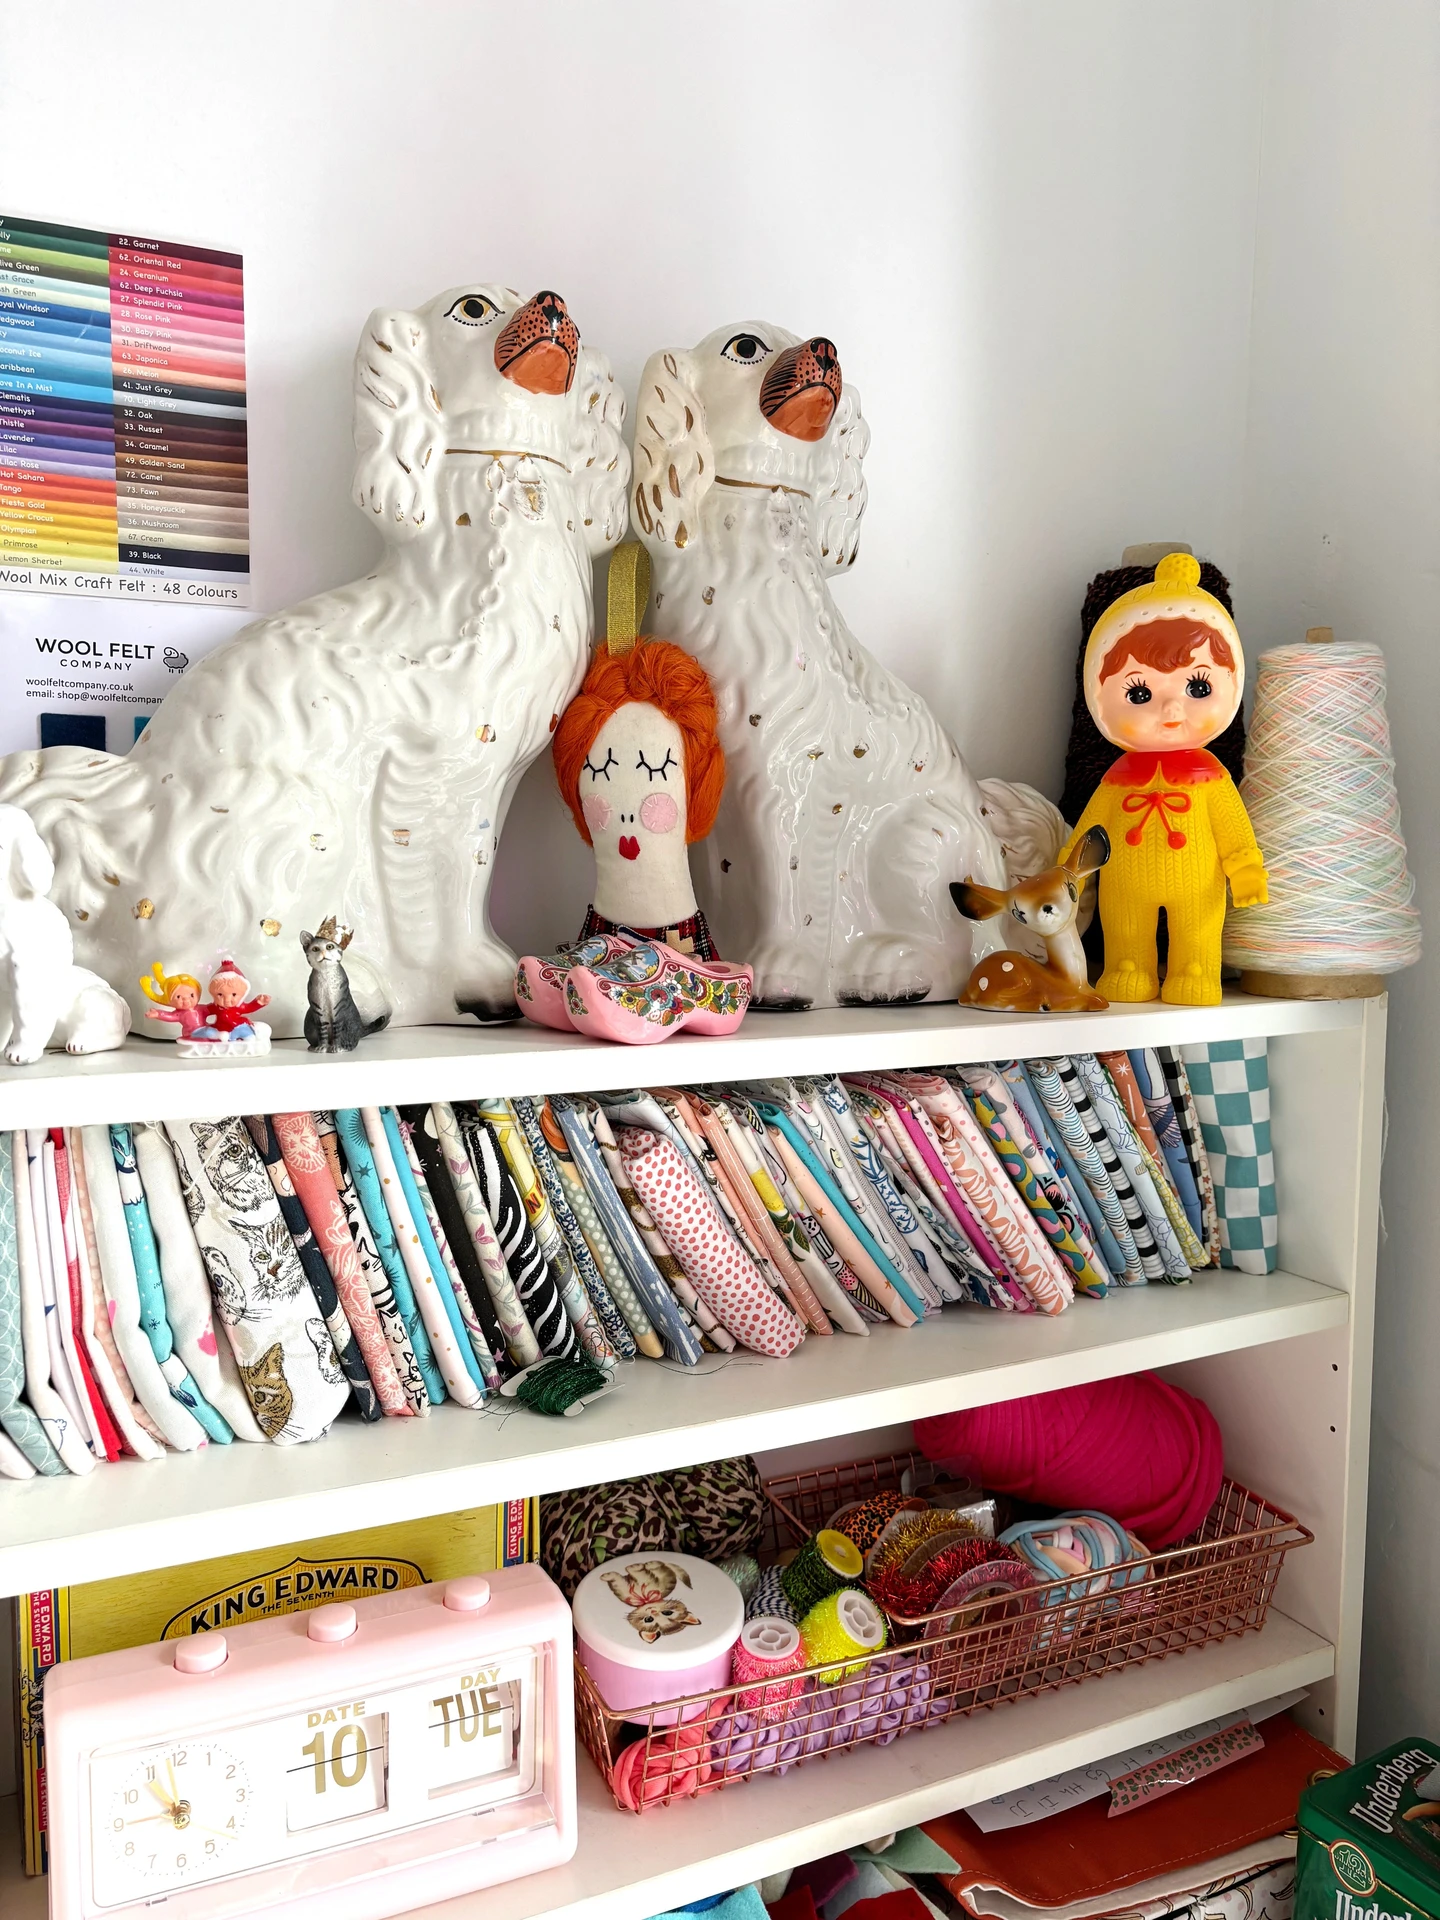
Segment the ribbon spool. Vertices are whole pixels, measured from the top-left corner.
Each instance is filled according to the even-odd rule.
[[[607,579],[607,651],[613,656],[623,656],[631,651],[639,638],[641,622],[649,599],[651,576],[651,561],[647,550],[639,541],[628,541],[617,547],[610,562]]]
[[[860,1671],[865,1656],[884,1650],[888,1636],[885,1620],[874,1600],[857,1588],[847,1587],[820,1600],[805,1616],[800,1629],[807,1665],[818,1666],[823,1662],[849,1660],[850,1664],[829,1666],[817,1676],[820,1684],[829,1685]]]
[[[1261,655],[1241,792],[1269,874],[1269,902],[1228,914],[1224,932],[1223,959],[1241,969],[1241,985],[1247,992],[1291,998],[1344,999],[1382,994],[1387,973],[1412,964],[1420,952],[1420,924],[1402,834],[1385,697],[1385,662],[1378,646],[1335,642],[1331,628],[1309,628],[1303,644],[1274,648]]]
[[[782,1571],[781,1584],[796,1613],[803,1617],[823,1598],[859,1580],[864,1570],[864,1563],[858,1547],[847,1536],[832,1529],[822,1529],[804,1543],[792,1562]]]
[[[763,1679],[781,1683],[750,1688],[736,1697],[736,1710],[757,1714],[763,1723],[784,1719],[788,1703],[802,1694],[804,1682],[799,1678],[786,1678],[801,1673],[807,1661],[799,1629],[789,1621],[773,1614],[747,1619],[732,1653],[732,1682],[738,1684]]]
[[[774,1566],[761,1570],[757,1583],[746,1603],[746,1618],[777,1617],[798,1626],[799,1617],[786,1594],[782,1582],[782,1569]]]

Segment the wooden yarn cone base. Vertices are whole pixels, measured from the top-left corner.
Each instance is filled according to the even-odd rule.
[[[1344,1000],[1379,996],[1387,990],[1384,977],[1374,973],[1316,974],[1243,969],[1240,976],[1241,990],[1259,996],[1315,1000]]]

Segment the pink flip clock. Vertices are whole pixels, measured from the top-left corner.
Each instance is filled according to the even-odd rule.
[[[167,1920],[375,1920],[566,1862],[577,1846],[571,1615],[558,1589],[540,1568],[527,1565],[58,1665],[46,1676],[44,1705],[49,1777],[51,1913],[66,1920],[125,1920],[163,1904]]]

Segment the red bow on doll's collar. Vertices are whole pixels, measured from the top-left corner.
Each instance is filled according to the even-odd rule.
[[[1144,788],[1158,773],[1167,784],[1182,786],[1205,783],[1226,777],[1225,769],[1215,756],[1202,747],[1164,752],[1128,752],[1122,755],[1103,776],[1103,784]]]

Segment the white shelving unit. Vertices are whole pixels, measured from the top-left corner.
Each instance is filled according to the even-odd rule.
[[[449,1920],[549,1915],[632,1920],[1299,1684],[1312,1689],[1302,1715],[1342,1751],[1353,1742],[1358,1674],[1385,1003],[1304,1003],[1233,997],[1214,1009],[1128,1008],[1090,1016],[995,1018],[952,1007],[752,1017],[732,1041],[675,1040],[644,1056],[532,1029],[437,1029],[381,1035],[351,1059],[313,1060],[292,1043],[257,1061],[187,1066],[146,1041],[85,1061],[53,1057],[0,1083],[0,1128],[510,1094],[938,1063],[1268,1035],[1284,1271],[1263,1279],[1227,1273],[1078,1304],[1054,1321],[953,1309],[918,1336],[883,1328],[867,1340],[812,1340],[789,1362],[725,1355],[696,1373],[638,1362],[624,1389],[574,1422],[444,1408],[426,1423],[339,1424],[325,1440],[299,1450],[235,1447],[151,1465],[124,1463],[84,1479],[0,1485],[0,1595],[109,1575],[726,1455],[831,1442],[920,1416],[1151,1367],[1165,1369],[1210,1401],[1226,1435],[1228,1469],[1304,1520],[1317,1542],[1291,1555],[1265,1632],[955,1722],[935,1730],[647,1815],[642,1829],[615,1809],[583,1754],[581,1846],[572,1865],[447,1905]],[[0,1914],[36,1920],[45,1907],[42,1885],[23,1881],[0,1813]]]

